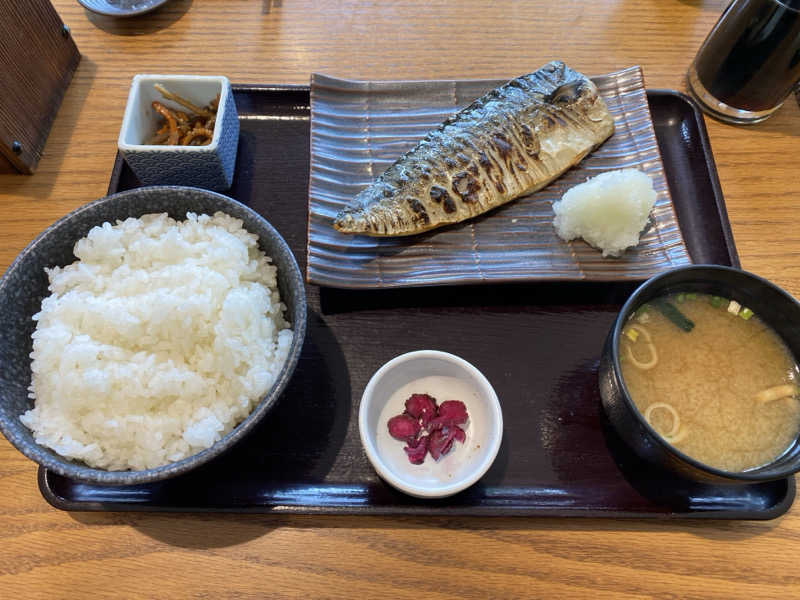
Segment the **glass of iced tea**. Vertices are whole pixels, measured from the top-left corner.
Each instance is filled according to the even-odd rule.
[[[688,90],[706,112],[723,121],[745,124],[763,121],[779,108],[800,79],[800,0],[732,0],[700,49],[688,72]]]

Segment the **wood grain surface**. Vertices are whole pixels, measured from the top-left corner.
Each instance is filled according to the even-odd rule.
[[[800,549],[800,513],[797,508],[771,522],[673,522],[505,518],[464,519],[212,515],[70,514],[54,510],[42,499],[36,485],[36,466],[0,439],[0,598],[243,598],[341,597],[454,598],[590,597],[595,598],[787,598],[800,596],[800,579],[794,557]],[[306,83],[312,71],[359,79],[498,78],[517,76],[557,57],[588,74],[601,74],[636,64],[642,65],[648,87],[683,89],[686,68],[727,0],[519,0],[399,0],[395,2],[371,0],[172,0],[157,12],[125,21],[89,14],[73,0],[53,1],[84,56],[59,110],[35,176],[0,175],[0,266],[4,269],[38,232],[71,210],[106,193],[130,79],[138,72],[223,74],[238,83]],[[706,121],[742,265],[800,295],[800,231],[795,222],[800,203],[798,167],[800,110],[793,98],[768,122],[747,128]]]
[[[75,44],[49,0],[31,0],[25,3],[13,3],[4,11],[0,23],[0,87],[4,92],[0,99],[0,160],[0,172],[30,174],[34,172],[53,121],[60,106],[61,100],[77,66],[80,57]],[[1,168],[6,161],[14,165],[12,169]]]

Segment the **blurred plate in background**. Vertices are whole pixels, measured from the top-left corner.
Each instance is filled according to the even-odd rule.
[[[153,10],[166,3],[169,0],[77,0],[80,4],[90,11],[103,15],[114,17],[128,17],[143,14]]]

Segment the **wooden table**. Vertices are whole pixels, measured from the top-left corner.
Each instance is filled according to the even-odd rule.
[[[154,598],[325,597],[469,598],[590,596],[596,598],[644,597],[759,598],[800,595],[800,580],[794,554],[800,550],[800,513],[797,508],[772,522],[683,522],[510,518],[414,518],[111,514],[69,514],[52,509],[38,494],[35,465],[0,438],[0,598],[141,596]],[[549,1],[337,0],[173,0],[157,12],[132,20],[113,20],[84,11],[74,0],[53,0],[84,56],[52,129],[35,176],[0,175],[0,268],[4,269],[37,233],[66,213],[106,192],[130,78],[137,72],[223,74],[240,83],[306,83],[312,70],[352,78],[501,78],[522,74],[555,57],[592,75],[641,64],[649,87],[685,89],[684,74],[695,52],[725,6],[727,0],[569,0]],[[800,188],[797,164],[800,111],[793,99],[763,125],[737,127],[706,121],[742,265],[800,295],[800,228],[796,225]]]

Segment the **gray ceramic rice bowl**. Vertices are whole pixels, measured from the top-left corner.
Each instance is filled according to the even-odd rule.
[[[29,244],[14,261],[0,280],[0,329],[4,333],[0,346],[0,429],[11,443],[25,455],[48,469],[69,478],[102,484],[131,485],[166,479],[189,471],[219,455],[243,438],[270,410],[279,398],[294,370],[302,347],[306,328],[306,300],[303,280],[293,254],[280,234],[262,217],[244,205],[221,194],[191,187],[159,186],[126,191],[99,199],[83,206],[54,223]],[[287,307],[286,316],[293,330],[293,338],[287,360],[274,384],[245,420],[210,448],[176,462],[155,468],[137,471],[108,471],[89,467],[82,463],[69,460],[36,443],[32,433],[18,418],[34,404],[27,394],[31,378],[32,334],[36,326],[31,317],[40,310],[41,301],[48,293],[48,279],[44,267],[63,266],[74,262],[73,245],[96,225],[145,214],[166,212],[173,218],[184,220],[187,212],[214,214],[218,210],[242,220],[244,229],[259,236],[259,247],[271,258],[278,271],[278,285],[282,301]]]

